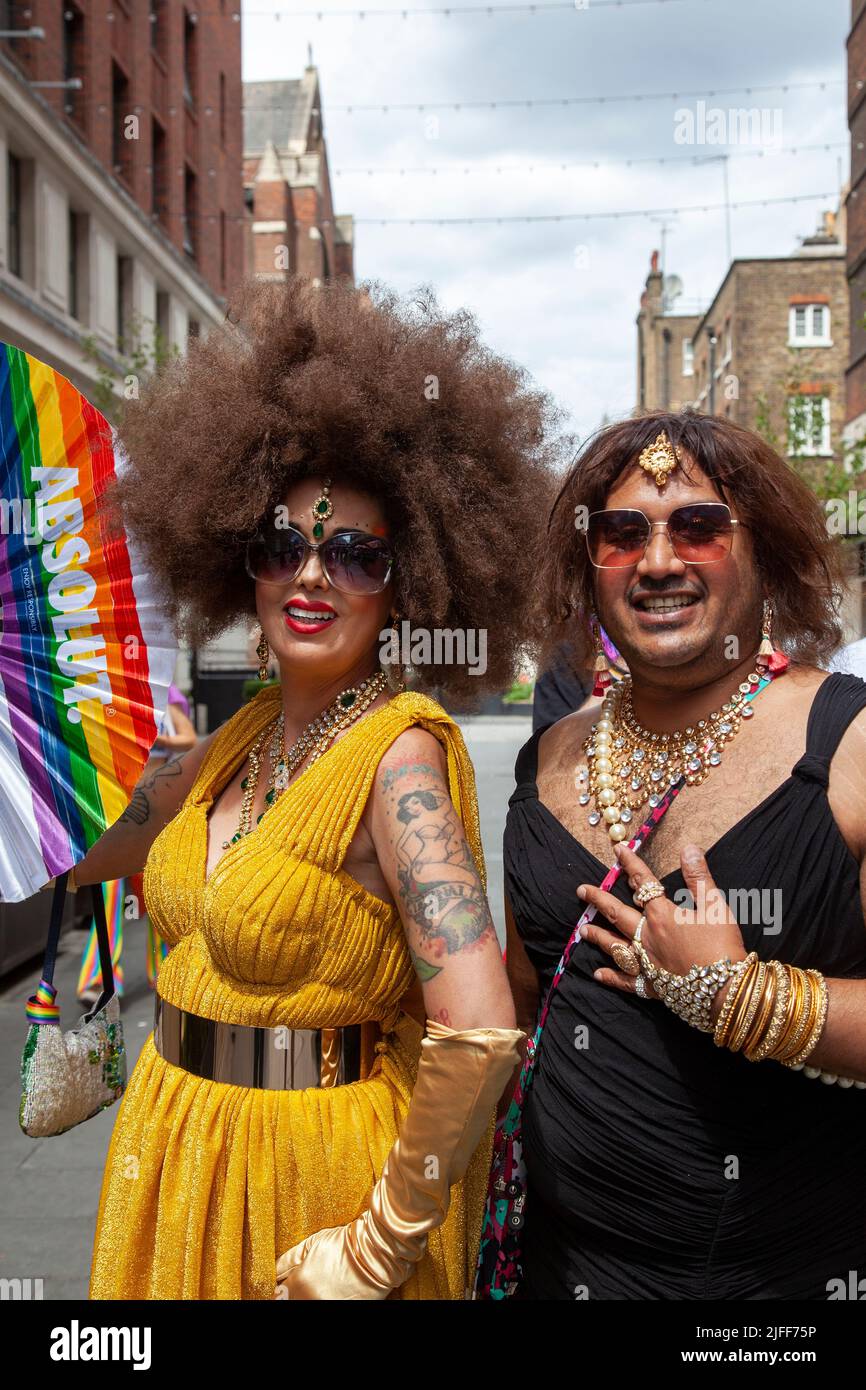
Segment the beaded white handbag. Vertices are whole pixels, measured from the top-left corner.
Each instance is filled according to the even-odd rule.
[[[19,1121],[23,1133],[38,1138],[61,1134],[113,1104],[124,1093],[127,1077],[126,1057],[118,998],[116,993],[101,884],[93,887],[92,896],[103,983],[102,993],[76,1027],[65,1032],[61,1029],[53,977],[68,874],[58,878],[55,888],[42,977],[37,991],[27,1001],[26,1012],[30,1025],[22,1057]]]

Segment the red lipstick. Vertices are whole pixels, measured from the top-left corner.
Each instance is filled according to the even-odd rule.
[[[283,609],[285,622],[290,629],[300,634],[311,634],[322,631],[333,624],[337,619],[336,611],[327,602],[304,599],[294,599],[285,604]],[[302,613],[309,616],[300,617]]]

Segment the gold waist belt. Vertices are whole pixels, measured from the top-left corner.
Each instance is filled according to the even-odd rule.
[[[214,1021],[175,1007],[156,994],[154,1044],[158,1053],[167,1061],[205,1079],[232,1085],[280,1090],[335,1086],[356,1081],[361,1078],[362,1025],[315,1029],[294,1029],[286,1027],[255,1027]]]

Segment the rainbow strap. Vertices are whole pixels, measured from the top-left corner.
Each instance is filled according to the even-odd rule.
[[[124,918],[128,893],[133,893],[139,898],[139,908],[144,907],[139,894],[134,891],[140,885],[140,877],[104,883],[103,890],[106,906],[106,915],[115,984],[118,997],[123,997],[124,987],[122,953],[124,946]],[[86,991],[102,984],[102,976],[95,919],[91,919],[89,935],[82,957],[77,988],[79,997]],[[168,945],[155,930],[149,916],[145,915],[144,920],[146,934],[145,955],[148,984],[155,989],[158,971],[168,952]],[[134,920],[141,921],[140,911]]]
[[[34,995],[28,998],[25,1011],[28,1022],[44,1024],[49,1023],[59,1024],[60,1018],[60,1008],[56,1003],[57,989],[42,979]]]
[[[123,972],[121,962],[121,954],[123,943],[123,919],[125,892],[125,879],[105,882],[102,886],[116,992],[119,998],[123,996]],[[87,990],[95,986],[102,987],[102,979],[96,923],[92,917],[87,942],[82,956],[77,987],[77,993],[79,997]]]

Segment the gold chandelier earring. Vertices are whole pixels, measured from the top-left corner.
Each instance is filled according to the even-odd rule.
[[[396,611],[391,615],[392,649],[397,651],[397,660],[389,663],[386,675],[388,686],[392,693],[400,693],[406,688],[402,675],[402,662],[400,658],[400,637],[397,625],[401,617],[400,612]]]
[[[258,677],[259,681],[263,683],[267,682],[269,675],[270,648],[263,630],[256,648],[256,653],[259,660]]]

